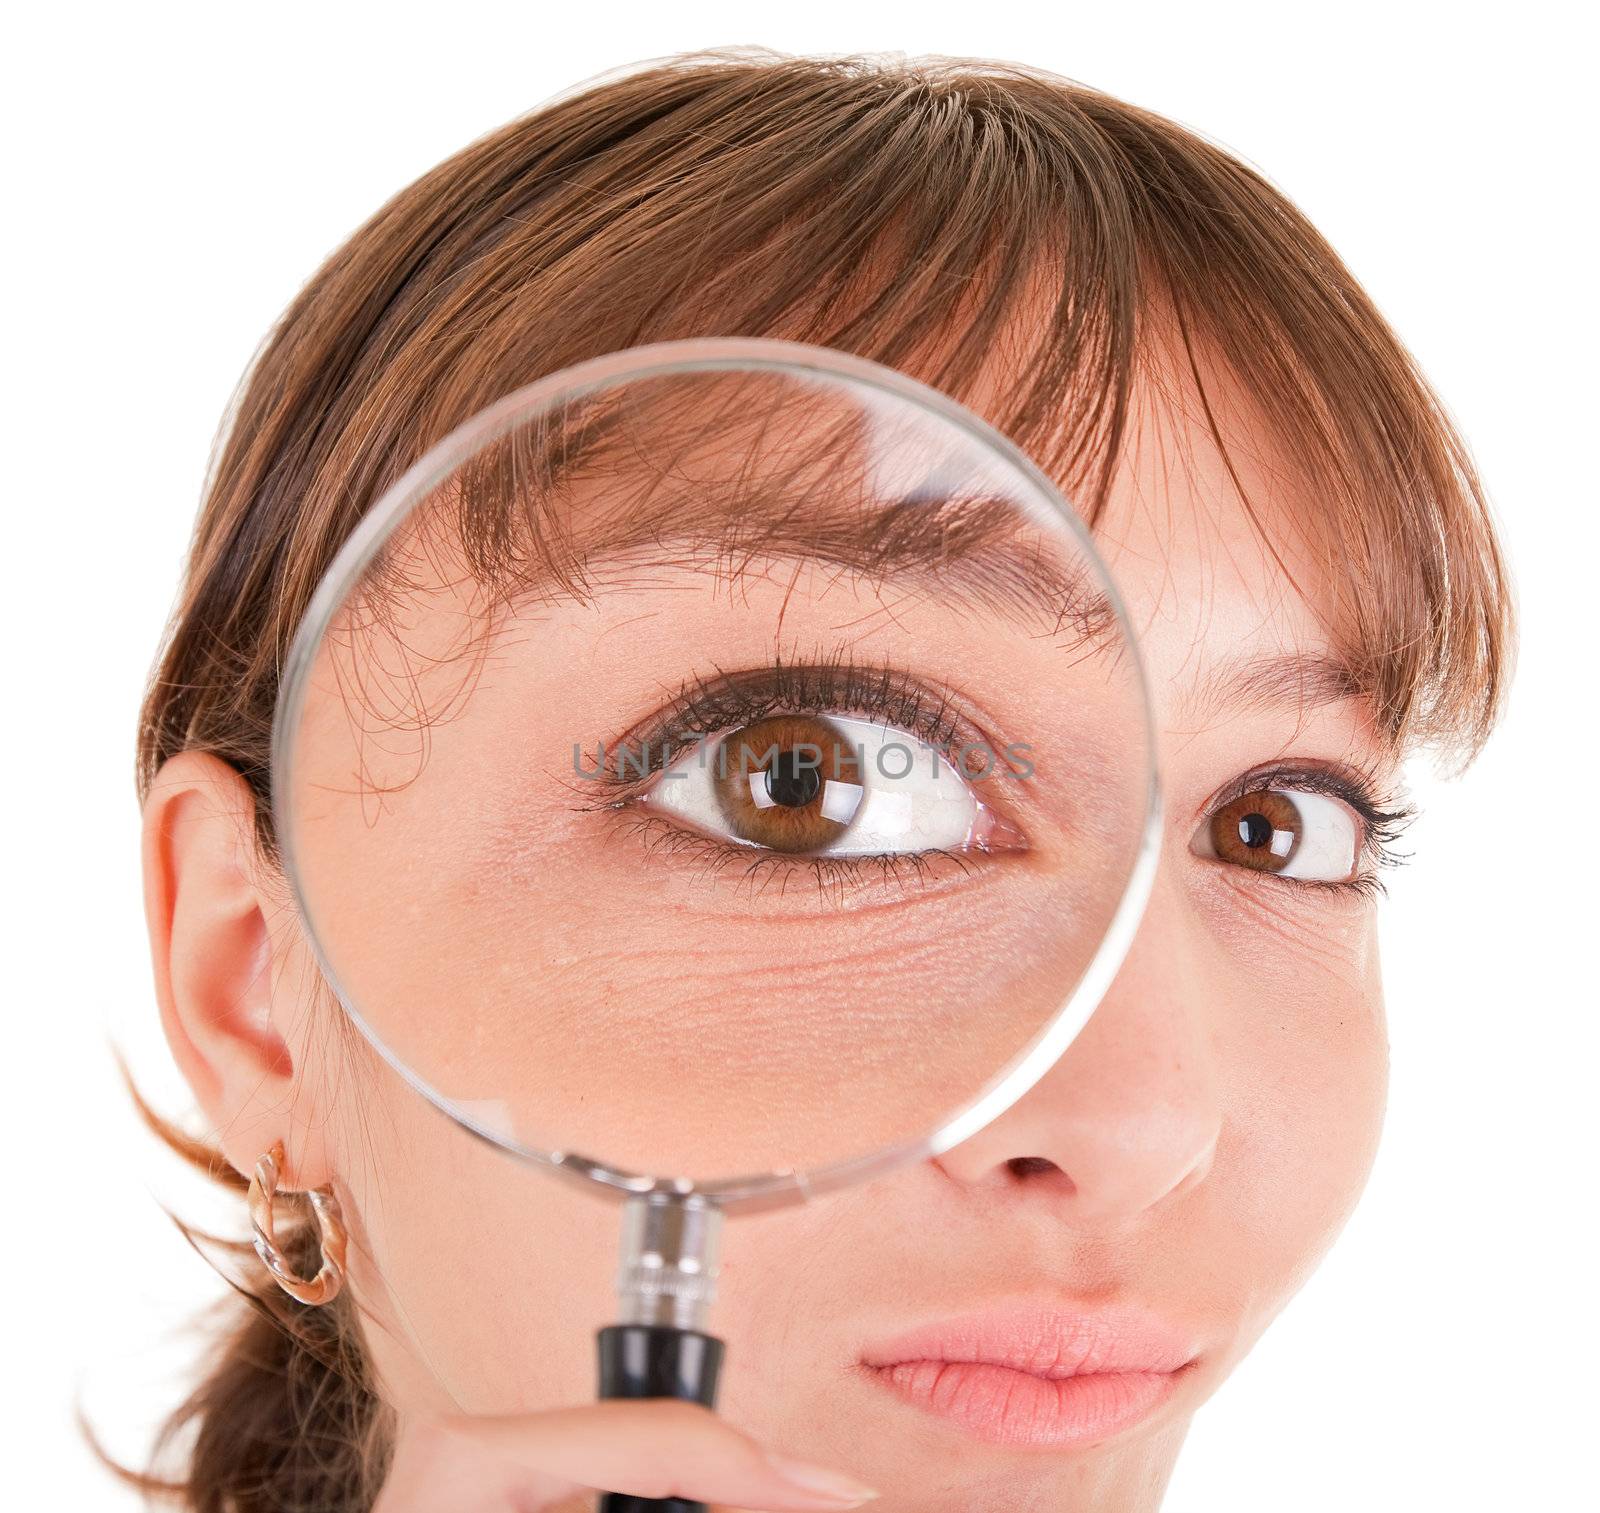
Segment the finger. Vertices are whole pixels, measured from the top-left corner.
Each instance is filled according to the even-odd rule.
[[[669,1399],[612,1400],[532,1415],[453,1416],[436,1421],[439,1432],[512,1480],[518,1497],[554,1501],[579,1488],[596,1488],[652,1498],[672,1497],[776,1512],[857,1507],[877,1493],[835,1470],[767,1453],[758,1443],[701,1405]]]

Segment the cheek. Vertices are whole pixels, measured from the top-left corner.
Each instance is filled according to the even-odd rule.
[[[1354,1209],[1374,1160],[1386,1100],[1388,1057],[1373,908],[1357,901],[1307,902],[1255,882],[1220,881],[1211,908],[1217,967],[1228,980],[1215,982],[1217,1057],[1226,1085],[1226,1113],[1214,1176],[1230,1227],[1247,1250],[1259,1285],[1257,1333],[1313,1269]]]
[[[1373,1160],[1386,1092],[1387,1054],[1371,907],[1311,906],[1208,867],[1196,905],[1196,991],[1204,993],[1224,1118],[1212,1171],[1165,1219],[1146,1252],[1152,1288],[1230,1322],[1241,1355],[1314,1267],[1353,1209]],[[618,1207],[510,1158],[459,1130],[375,1060],[314,1081],[338,1090],[328,1113],[352,1222],[352,1283],[366,1313],[366,1340],[387,1396],[403,1410],[529,1411],[593,1399],[595,1330],[614,1321]],[[906,1175],[816,1209],[730,1225],[713,1331],[731,1341],[725,1395],[752,1423],[781,1406],[774,1428],[828,1419],[827,1399],[808,1397],[804,1372],[778,1386],[757,1367],[771,1362],[775,1334],[798,1352],[814,1320],[827,1320],[841,1292],[869,1296],[884,1267],[883,1204],[892,1194],[924,1192]]]
[[[366,1338],[387,1397],[403,1410],[532,1411],[593,1399],[596,1386],[594,1332],[614,1320],[619,1207],[504,1154],[460,1130],[384,1069],[345,1101],[356,1116],[345,1130],[350,1205],[354,1208],[351,1279],[364,1308]]]

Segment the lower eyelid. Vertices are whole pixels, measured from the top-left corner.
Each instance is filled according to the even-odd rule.
[[[1362,870],[1350,879],[1331,881],[1294,877],[1249,868],[1217,859],[1202,857],[1207,875],[1242,897],[1259,901],[1269,896],[1301,900],[1308,904],[1351,904],[1381,897],[1387,890],[1382,880],[1371,870]]]
[[[900,853],[844,855],[786,853],[728,840],[621,804],[610,809],[631,833],[643,839],[647,850],[682,859],[698,857],[705,864],[702,875],[712,879],[737,870],[730,882],[742,886],[759,876],[753,887],[780,886],[774,879],[804,870],[816,878],[820,886],[832,881],[841,885],[857,877],[867,885],[897,883],[907,887],[934,880],[931,874],[968,875],[974,870],[975,861],[947,849]]]

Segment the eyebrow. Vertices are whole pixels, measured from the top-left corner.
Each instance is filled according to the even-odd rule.
[[[550,559],[550,543],[538,543],[535,553],[545,569],[524,574],[523,593],[549,592],[554,578],[565,595],[602,582],[626,583],[631,573],[654,566],[715,569],[735,577],[775,562],[811,563],[860,575],[879,583],[917,586],[1035,627],[1111,650],[1121,641],[1115,609],[1068,532],[1061,531],[1062,550],[1051,550],[1048,532],[1024,515],[1015,501],[993,494],[918,496],[893,501],[849,500],[843,509],[808,499],[792,505],[740,491],[725,498],[698,491],[649,510],[606,511],[591,524],[554,535],[565,558]]]
[[[1034,634],[1063,635],[1093,655],[1118,654],[1127,644],[1115,606],[1067,530],[1059,535],[1065,551],[1047,551],[1048,538],[1011,499],[992,494],[915,494],[899,500],[868,500],[835,492],[832,503],[807,490],[799,498],[746,481],[723,490],[708,485],[667,496],[656,509],[602,509],[592,531],[562,531],[557,536],[570,550],[570,565],[549,562],[550,572],[530,574],[524,593],[548,592],[548,577],[561,578],[566,593],[574,570],[581,585],[627,581],[631,573],[654,566],[713,569],[735,575],[780,562],[821,564],[876,581],[924,587],[1026,625]],[[1189,691],[1179,704],[1179,720],[1203,725],[1224,710],[1310,709],[1372,695],[1349,662],[1327,651],[1279,654],[1241,654],[1222,662]]]
[[[1329,651],[1240,655],[1225,660],[1192,688],[1181,704],[1182,722],[1203,725],[1228,708],[1242,711],[1265,711],[1290,707],[1307,710],[1345,701],[1370,697],[1371,691],[1347,660]]]

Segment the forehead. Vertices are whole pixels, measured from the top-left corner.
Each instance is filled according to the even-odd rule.
[[[1204,398],[1190,376],[1165,372],[1136,384],[1128,434],[1095,530],[1096,543],[1111,567],[1144,644],[1186,661],[1203,660],[1244,644],[1270,653],[1332,653],[1332,638],[1323,613],[1322,571],[1303,540],[1300,524],[1317,505],[1290,461],[1280,455],[1265,425],[1231,385],[1207,373]],[[1227,443],[1224,453],[1207,421],[1206,405]]]
[[[1096,544],[1117,582],[1154,672],[1202,678],[1215,658],[1246,648],[1264,655],[1336,657],[1326,556],[1315,549],[1318,499],[1307,478],[1278,440],[1270,420],[1221,358],[1191,332],[1185,341],[1169,306],[1152,293],[1140,316],[1139,350],[1134,361],[1127,426],[1106,497],[1092,523]],[[979,414],[998,421],[1026,359],[1054,336],[1061,272],[1043,257],[1031,270],[988,359],[960,399]],[[1062,427],[1080,424],[1081,404],[1062,398]],[[1090,514],[1070,481],[1057,479],[1068,499]]]
[[[1266,414],[1221,358],[1191,336],[1185,342],[1169,306],[1152,297],[1142,317],[1126,427],[1107,491],[1093,523],[1094,539],[1125,602],[1159,698],[1190,703],[1231,664],[1303,657],[1322,669],[1323,694],[1341,660],[1329,616],[1334,596],[1314,486],[1278,440]],[[1022,357],[1050,339],[1060,274],[1046,259],[1036,266],[995,350],[964,401],[979,413],[997,417]],[[1063,424],[1078,424],[1078,406],[1063,402]],[[1070,502],[1078,503],[1074,486],[1059,479]]]
[[[1094,529],[1095,542],[1125,602],[1147,671],[1161,724],[1170,732],[1189,734],[1240,724],[1284,744],[1309,731],[1349,748],[1386,749],[1330,622],[1330,565],[1312,546],[1318,499],[1306,477],[1278,442],[1260,408],[1220,364],[1202,366],[1199,384],[1185,359],[1157,345],[1135,381],[1126,436]]]

